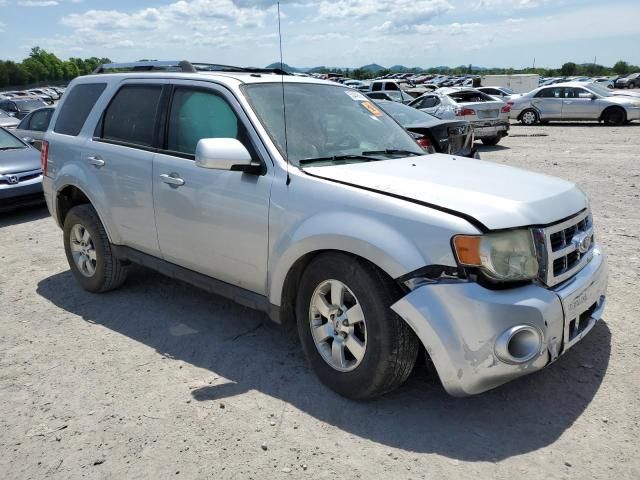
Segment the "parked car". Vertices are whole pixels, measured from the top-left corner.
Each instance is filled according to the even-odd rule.
[[[374,100],[384,100],[398,102],[404,104],[408,104],[415,100],[413,96],[401,90],[388,90],[384,91],[379,91],[373,92],[369,91],[365,92],[366,96]]]
[[[36,98],[24,96],[25,97],[15,97],[8,100],[4,100],[0,101],[0,110],[4,110],[6,113],[19,119],[23,118],[33,110],[47,106],[45,102]]]
[[[462,119],[468,121],[473,125],[475,138],[480,140],[487,145],[496,145],[508,133],[510,126],[508,118],[509,105],[475,89],[461,88],[449,88],[445,87],[424,95],[408,104],[413,107],[424,111],[442,119]]]
[[[73,277],[86,291],[106,292],[124,283],[129,263],[139,263],[268,313],[272,319],[297,330],[307,359],[323,382],[346,397],[361,399],[383,394],[400,385],[410,374],[420,350],[429,355],[446,390],[455,395],[476,394],[549,365],[580,341],[602,317],[608,273],[605,258],[593,236],[593,221],[586,195],[573,183],[500,164],[440,154],[426,155],[409,134],[363,94],[336,83],[247,69],[199,72],[189,63],[142,62],[102,66],[99,72],[118,71],[75,78],[54,114],[42,152],[45,197],[53,218],[62,228],[64,247]],[[140,72],[168,65],[183,71]]]
[[[44,90],[36,89],[32,89],[28,91],[28,92],[36,95],[46,103],[49,105],[53,105],[54,103],[54,97],[52,93],[47,93],[46,94]],[[55,99],[59,98],[58,97],[56,93],[55,95]]]
[[[39,152],[28,144],[5,129],[0,127],[0,211],[5,211],[21,206],[40,204],[44,202],[42,191],[42,172]]]
[[[507,101],[514,93],[514,91],[506,87],[492,87],[486,86],[488,87],[478,87],[475,89],[503,101]]]
[[[54,107],[45,107],[33,111],[21,120],[14,133],[15,135],[20,137],[38,149],[40,149],[45,133],[48,128],[52,115],[55,109]]]
[[[11,116],[2,110],[0,110],[0,127],[11,129],[15,128],[20,122],[20,121],[13,116]]]
[[[640,86],[640,73],[634,73],[624,77],[618,78],[615,82],[615,88],[628,88],[632,89]]]
[[[476,158],[477,150],[474,146],[473,128],[469,122],[457,120],[442,120],[427,113],[397,102],[382,100],[377,100],[376,104],[410,132],[419,135],[418,142],[424,149],[432,153],[441,153]]]
[[[621,125],[627,122],[640,119],[640,99],[626,96],[616,95],[607,88],[593,83],[587,84],[575,82],[571,82],[539,88],[521,96],[513,97],[508,102],[511,107],[510,118],[516,119],[526,125],[533,125],[539,122],[560,121],[594,120],[601,121],[609,125]]]

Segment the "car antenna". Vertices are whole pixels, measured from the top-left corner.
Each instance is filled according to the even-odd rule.
[[[280,59],[281,79],[281,83],[283,114],[284,135],[285,145],[286,176],[286,185],[290,185],[291,179],[289,173],[288,148],[287,128],[286,115],[285,93],[284,78],[284,67],[282,49],[281,21],[280,18],[280,3],[278,0],[277,5],[278,25],[279,47]]]

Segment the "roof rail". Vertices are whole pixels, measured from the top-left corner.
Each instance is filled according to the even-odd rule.
[[[109,73],[110,70],[116,73],[127,71],[139,71],[152,72],[156,71],[173,72],[188,72],[192,73],[199,72],[238,72],[262,74],[263,73],[271,73],[279,75],[289,75],[289,73],[280,69],[273,69],[249,67],[241,67],[217,64],[213,64],[197,62],[192,63],[188,61],[184,60],[182,61],[146,61],[122,63],[114,63],[104,64],[96,68],[93,73],[98,74]]]

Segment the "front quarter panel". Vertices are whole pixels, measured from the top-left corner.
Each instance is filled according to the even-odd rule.
[[[308,253],[330,250],[342,251],[365,258],[383,270],[392,278],[396,278],[428,265],[457,266],[450,244],[452,235],[463,233],[478,234],[478,230],[464,219],[417,204],[334,182],[309,176],[296,168],[291,174],[291,184],[277,180],[272,192],[270,217],[269,292],[270,303],[280,306],[282,291],[287,274],[296,261]]]

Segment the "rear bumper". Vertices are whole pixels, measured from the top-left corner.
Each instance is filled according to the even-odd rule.
[[[604,307],[607,282],[607,266],[605,258],[596,247],[593,259],[585,268],[560,287],[552,290],[533,284],[513,289],[499,291],[486,289],[476,283],[464,282],[426,284],[415,289],[390,307],[413,328],[428,352],[447,392],[455,396],[473,395],[491,389],[516,378],[542,369],[584,337],[601,317]],[[539,337],[526,361],[514,362],[504,359],[504,336],[523,328]]]
[[[502,137],[507,136],[510,128],[510,124],[508,120],[500,120],[496,121],[479,121],[473,122],[474,132],[475,139],[492,138],[497,136]]]

